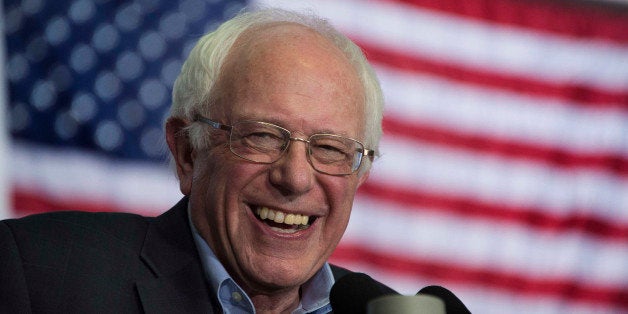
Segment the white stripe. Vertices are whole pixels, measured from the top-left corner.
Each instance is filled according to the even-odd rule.
[[[7,166],[8,162],[8,139],[6,121],[7,121],[5,109],[8,108],[8,97],[5,88],[8,84],[5,75],[5,65],[6,61],[5,50],[5,36],[4,23],[0,23],[0,220],[10,217],[11,213],[8,193],[9,195],[9,179]],[[3,1],[0,0],[0,20],[4,20]]]
[[[442,282],[429,278],[407,276],[385,271],[377,267],[373,267],[366,262],[348,262],[343,260],[331,262],[354,271],[365,272],[375,279],[391,287],[400,293],[406,295],[414,295],[422,288],[429,285],[440,285],[452,291],[467,307],[472,313],[493,314],[501,314],[505,313],[516,314],[551,314],[564,313],[577,314],[604,313],[624,313],[621,309],[611,306],[586,303],[581,301],[577,302],[553,297],[529,296],[519,293],[511,293],[501,290],[491,289],[484,286],[454,284]]]
[[[149,163],[115,161],[83,151],[46,149],[42,147],[30,146],[16,144],[11,148],[12,155],[10,167],[13,183],[16,188],[34,192],[55,200],[81,200],[114,205],[125,211],[133,211],[142,210],[142,214],[161,214],[175,204],[182,196],[179,191],[176,177],[166,164],[156,165]],[[17,209],[29,211],[29,208],[19,208],[20,204],[17,204]]]
[[[381,146],[382,156],[374,163],[369,180],[385,185],[404,186],[429,191],[441,195],[461,196],[467,198],[499,204],[537,208],[547,213],[557,215],[584,214],[618,223],[628,224],[628,180],[592,170],[576,170],[562,169],[527,161],[518,161],[500,157],[434,146],[384,136]]]
[[[600,40],[579,39],[497,24],[490,24],[471,19],[436,12],[398,3],[377,2],[353,0],[339,1],[327,0],[307,1],[283,0],[267,0],[256,2],[297,10],[310,9],[329,19],[340,29],[355,39],[413,54],[419,53],[423,56],[437,60],[495,71],[499,73],[508,73],[554,83],[582,84],[619,91],[625,91],[628,74],[628,46]]]
[[[586,283],[589,287],[602,286],[609,286],[621,289],[628,280],[628,273],[624,270],[628,262],[628,244],[593,239],[578,233],[557,233],[533,231],[527,228],[511,224],[502,224],[430,211],[419,211],[420,208],[403,208],[361,195],[356,201],[347,231],[343,239],[343,243],[361,243],[383,254],[400,254],[409,258],[458,265],[465,267],[478,267],[497,272],[516,273],[528,278],[540,280],[562,280],[566,279]]]
[[[576,153],[604,153],[628,156],[628,111],[619,109],[609,108],[601,109],[580,104],[524,95],[491,89],[481,88],[441,79],[436,77],[398,71],[378,65],[377,69],[386,97],[386,113],[410,121],[414,120],[442,126],[459,132],[525,143],[559,148]]]

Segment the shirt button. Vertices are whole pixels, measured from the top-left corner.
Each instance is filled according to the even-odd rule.
[[[238,302],[240,302],[242,300],[242,296],[239,292],[235,291],[233,292],[232,292],[231,296],[233,301]]]

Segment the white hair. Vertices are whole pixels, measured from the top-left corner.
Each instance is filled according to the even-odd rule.
[[[243,12],[232,19],[224,23],[216,30],[203,36],[197,43],[184,63],[180,74],[175,82],[173,92],[173,101],[169,117],[183,118],[192,121],[197,114],[208,114],[213,98],[218,92],[214,90],[223,64],[233,45],[240,35],[249,29],[256,28],[269,24],[282,23],[296,23],[311,29],[323,36],[340,49],[357,72],[365,92],[365,146],[378,152],[378,147],[382,132],[381,124],[383,112],[383,96],[380,85],[374,72],[360,48],[348,38],[339,32],[327,21],[312,14],[298,13],[275,8],[270,8],[256,11]],[[198,148],[208,146],[208,138],[202,128],[193,123],[188,130],[190,139],[193,147]],[[369,163],[361,168],[368,169]]]

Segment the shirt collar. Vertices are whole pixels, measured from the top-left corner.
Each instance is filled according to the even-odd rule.
[[[190,210],[188,205],[188,220],[195,244],[201,260],[206,280],[225,313],[255,313],[254,307],[252,302],[248,296],[235,282],[218,259],[206,242],[200,235],[191,220]],[[335,281],[329,264],[325,263],[321,269],[301,287],[301,301],[298,308],[293,311],[293,314],[316,313],[327,313],[331,311],[331,307],[329,301],[329,294]]]

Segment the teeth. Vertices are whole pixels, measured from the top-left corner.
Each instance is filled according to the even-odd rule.
[[[280,212],[276,212],[275,215],[274,222],[279,223],[283,223],[284,221],[284,213]]]
[[[277,223],[281,223],[289,225],[303,225],[307,226],[309,221],[309,216],[305,215],[297,214],[286,214],[286,213],[264,207],[261,207],[256,210],[256,214],[263,220],[271,220]]]
[[[258,209],[258,214],[262,220],[266,219],[268,216],[268,208],[264,207],[260,209]]]
[[[290,225],[294,223],[294,219],[295,215],[293,214],[289,214],[285,216],[284,221],[285,224],[289,224]]]

